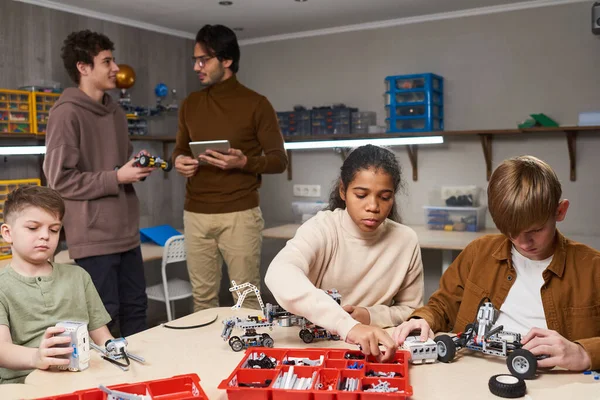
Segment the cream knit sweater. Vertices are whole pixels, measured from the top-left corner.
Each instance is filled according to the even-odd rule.
[[[387,219],[376,231],[367,233],[361,231],[352,220],[346,210],[337,209],[333,211],[322,211],[301,226],[294,237],[274,259],[268,269],[265,282],[280,305],[288,311],[305,317],[312,322],[338,334],[344,339],[350,330],[358,323],[321,289],[337,289],[342,296],[342,304],[366,307],[370,314],[371,325],[382,327],[399,325],[417,308],[422,306],[424,286],[422,260],[416,232],[406,226]]]

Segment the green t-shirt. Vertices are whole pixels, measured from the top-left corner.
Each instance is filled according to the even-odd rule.
[[[88,273],[82,268],[76,265],[69,265],[52,263],[53,269],[50,276],[30,277],[22,276],[9,266],[0,271],[0,324],[9,326],[13,344],[34,348],[38,348],[46,328],[53,326],[62,321],[73,321],[84,322],[88,324],[88,331],[92,331],[106,325],[111,319],[104,306]],[[31,370],[16,371],[0,367],[0,384],[7,383],[22,383]]]

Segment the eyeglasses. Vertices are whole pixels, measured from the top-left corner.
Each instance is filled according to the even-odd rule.
[[[202,56],[196,57],[192,56],[192,61],[194,68],[197,64],[200,68],[203,68],[210,59],[215,58],[215,56]]]

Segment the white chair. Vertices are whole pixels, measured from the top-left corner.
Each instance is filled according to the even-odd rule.
[[[174,278],[167,280],[166,268],[168,264],[177,262],[186,261],[186,255],[184,237],[183,235],[177,235],[168,239],[164,246],[161,269],[162,279],[162,283],[147,287],[146,292],[149,299],[164,302],[166,306],[168,321],[172,320],[174,316],[174,301],[190,297],[192,296],[192,287],[190,282],[178,278]]]

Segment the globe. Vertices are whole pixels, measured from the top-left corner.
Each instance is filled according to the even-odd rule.
[[[124,64],[118,64],[119,70],[116,76],[116,86],[121,89],[128,89],[134,85],[136,76],[133,68],[128,65]]]
[[[155,95],[158,97],[166,97],[168,94],[168,88],[164,83],[160,83],[156,85],[155,90]]]

